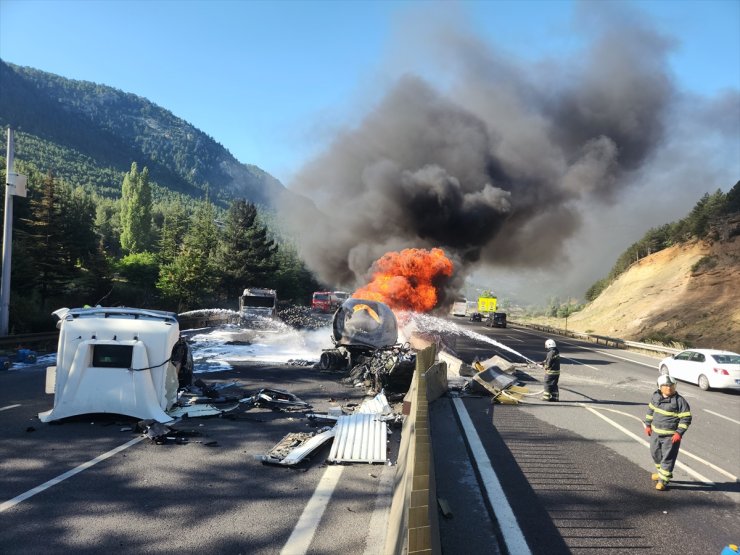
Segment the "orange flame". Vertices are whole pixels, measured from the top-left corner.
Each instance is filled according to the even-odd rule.
[[[372,279],[370,283],[354,292],[352,297],[383,302],[394,310],[410,310],[418,312],[428,312],[436,306],[438,298],[436,283],[442,278],[450,277],[453,272],[453,264],[445,255],[443,249],[435,248],[429,250],[412,248],[397,252],[388,252],[374,263]]]

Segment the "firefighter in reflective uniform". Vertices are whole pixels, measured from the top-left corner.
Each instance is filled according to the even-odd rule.
[[[645,432],[650,438],[650,450],[657,472],[652,474],[652,480],[656,482],[655,489],[662,491],[667,489],[678,454],[682,438],[691,423],[691,415],[689,403],[676,392],[676,380],[667,374],[658,377],[658,390],[653,393],[645,419]]]
[[[560,375],[560,355],[555,341],[548,338],[545,342],[545,346],[548,351],[545,359],[542,364],[545,370],[545,380],[544,391],[542,396],[542,400],[553,402],[559,401],[559,390],[558,383]]]

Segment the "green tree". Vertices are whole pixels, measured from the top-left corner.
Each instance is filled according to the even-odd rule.
[[[727,194],[725,198],[725,205],[724,209],[725,213],[731,213],[740,212],[740,181],[738,181]]]
[[[97,196],[95,204],[95,226],[102,249],[110,256],[118,258],[122,255],[121,244],[120,213],[120,200],[111,199]]]
[[[138,172],[137,164],[133,161],[130,172],[126,173],[123,180],[120,216],[121,222],[121,245],[124,251],[130,253],[145,252],[151,244],[152,222],[152,199],[148,168],[144,167],[143,172]]]
[[[299,257],[295,248],[288,244],[281,244],[279,249],[275,256],[277,267],[274,277],[274,286],[277,290],[280,299],[292,301],[293,304],[305,304],[309,303],[312,291],[323,289],[318,282]]]
[[[233,201],[227,214],[225,225],[219,249],[217,262],[220,268],[222,286],[228,298],[235,298],[246,285],[253,285],[275,287],[275,273],[278,268],[276,256],[278,248],[274,241],[269,237],[267,228],[259,222],[257,210],[254,204],[240,199]]]
[[[186,207],[179,198],[167,206],[163,213],[163,220],[161,228],[158,246],[158,257],[161,264],[170,264],[174,262],[179,253],[189,226],[189,216]]]
[[[128,254],[115,264],[116,272],[119,278],[125,280],[126,285],[123,293],[118,295],[119,299],[122,295],[126,304],[136,304],[136,306],[151,306],[157,295],[157,283],[160,270],[160,266],[156,256],[149,252]]]
[[[41,185],[40,194],[32,196],[29,202],[31,217],[23,222],[23,228],[18,231],[23,238],[30,264],[35,267],[33,286],[39,292],[41,305],[45,307],[50,295],[57,295],[71,280],[74,275],[74,267],[64,232],[66,228],[58,184],[52,173],[48,172]]]
[[[218,229],[215,223],[215,209],[207,199],[199,205],[192,219],[191,225],[183,239],[182,247],[173,261],[163,265],[160,269],[157,287],[166,299],[176,306],[178,312],[199,307],[213,293],[216,277],[215,254],[218,243]]]

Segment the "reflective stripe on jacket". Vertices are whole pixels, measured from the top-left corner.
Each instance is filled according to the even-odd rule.
[[[543,363],[545,370],[545,374],[554,375],[560,375],[560,362],[559,351],[556,347],[551,349],[549,349],[545,360]]]
[[[691,415],[689,403],[682,396],[677,393],[665,399],[658,390],[653,395],[648,407],[648,411],[645,420],[645,425],[651,427],[653,431],[659,435],[672,435],[676,432],[683,435],[691,423]]]

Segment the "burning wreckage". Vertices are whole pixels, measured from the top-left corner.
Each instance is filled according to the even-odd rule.
[[[280,389],[264,388],[251,395],[223,395],[222,390],[236,384],[209,385],[200,380],[193,381],[193,359],[189,345],[181,335],[177,316],[173,313],[132,308],[101,308],[61,309],[55,312],[60,332],[56,366],[47,368],[46,392],[55,395],[53,408],[38,415],[43,423],[78,415],[97,413],[113,413],[140,419],[136,428],[157,443],[187,443],[186,433],[168,426],[188,417],[221,416],[237,418],[236,407],[246,411],[254,407],[283,411],[303,411],[312,423],[335,423],[316,432],[288,434],[265,455],[259,457],[263,463],[290,466],[296,465],[327,441],[334,439],[328,461],[379,463],[386,462],[388,424],[401,424],[403,417],[391,408],[389,400],[400,401],[408,390],[415,370],[416,354],[411,344],[398,344],[398,322],[392,310],[383,302],[351,298],[344,302],[334,314],[331,337],[335,347],[323,351],[316,366],[319,370],[348,372],[342,383],[363,388],[372,396],[359,406],[335,407],[325,414],[310,412],[311,406],[291,393]],[[507,364],[502,360],[491,360],[468,367],[442,346],[439,358],[447,363],[453,375],[469,377],[500,402],[515,402],[526,390],[517,386],[514,378],[499,370]]]
[[[336,347],[324,351],[320,357],[319,368],[323,370],[351,371],[344,382],[355,385],[365,385],[370,393],[386,392],[405,393],[410,385],[415,365],[415,354],[409,345],[398,345],[398,324],[393,311],[383,302],[351,298],[343,303],[335,313],[332,325],[332,341]]]

